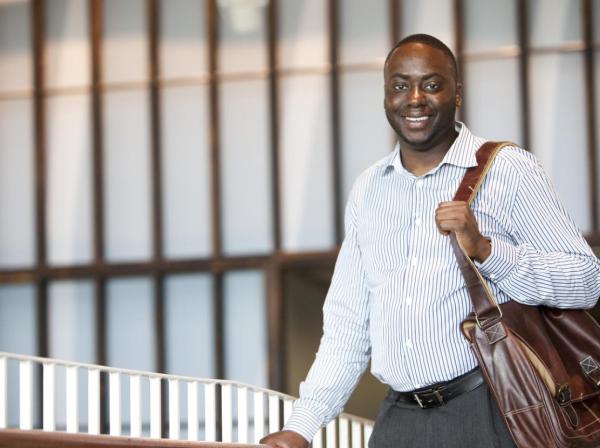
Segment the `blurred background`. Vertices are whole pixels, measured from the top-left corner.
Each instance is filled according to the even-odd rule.
[[[404,35],[429,32],[447,43],[457,55],[464,83],[465,103],[459,115],[476,134],[523,144],[540,159],[564,203],[594,248],[599,246],[598,169],[600,114],[600,0],[0,0],[0,350],[182,375],[233,379],[294,394],[311,363],[321,335],[321,308],[343,233],[343,208],[355,176],[393,149],[394,140],[383,113],[382,63],[389,49]],[[372,418],[385,389],[367,375],[346,410]]]

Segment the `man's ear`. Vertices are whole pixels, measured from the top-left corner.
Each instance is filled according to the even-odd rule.
[[[455,101],[456,107],[461,107],[462,103],[462,83],[458,82],[457,81],[456,88],[456,96]]]

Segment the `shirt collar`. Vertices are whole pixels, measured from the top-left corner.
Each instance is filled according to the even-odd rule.
[[[457,121],[455,124],[455,129],[459,134],[451,146],[438,166],[432,172],[437,170],[441,166],[445,164],[449,164],[465,168],[477,166],[476,155],[477,147],[474,136],[464,123]],[[392,153],[382,161],[382,174],[387,173],[391,168],[395,168],[401,172],[406,171],[402,164],[400,154],[400,145],[397,143]]]

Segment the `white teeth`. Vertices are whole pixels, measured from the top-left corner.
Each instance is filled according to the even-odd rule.
[[[406,120],[413,122],[417,122],[426,120],[430,117],[426,116],[421,116],[423,117],[406,117],[405,116]]]

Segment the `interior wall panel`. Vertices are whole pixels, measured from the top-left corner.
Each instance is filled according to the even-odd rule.
[[[46,83],[47,87],[67,87],[88,85],[90,81],[90,53],[91,49],[89,39],[89,2],[81,0],[53,0],[45,10],[45,37]]]
[[[270,252],[273,248],[270,163],[270,152],[268,98],[268,86],[266,80],[250,80],[248,81],[224,83],[221,88],[220,120],[221,124],[221,177],[223,208],[223,250],[225,254],[234,255]]]
[[[463,0],[464,21],[465,25],[464,31],[465,43],[464,48],[466,52],[492,51],[499,48],[506,47],[512,47],[518,45],[517,26],[517,15],[516,10],[517,2],[512,0],[506,1],[497,1]]]
[[[423,33],[430,34],[441,40],[453,50],[455,50],[454,23],[453,0],[402,0],[401,22],[402,36],[418,33]]]
[[[568,42],[578,41],[582,41],[582,1],[562,0],[528,0],[528,10],[530,43],[532,47],[558,45]]]
[[[32,266],[35,262],[35,196],[33,135],[33,117],[32,100],[24,100],[0,101],[0,267],[10,268]]]
[[[161,77],[169,78],[197,76],[207,72],[207,51],[205,23],[206,0],[160,0],[160,41],[159,45],[161,66]]]
[[[591,229],[591,221],[589,204],[589,182],[587,166],[587,146],[585,109],[584,104],[586,91],[583,82],[583,58],[581,54],[551,54],[532,56],[530,69],[531,103],[535,105],[535,112],[532,116],[532,151],[540,159],[545,170],[550,176],[564,204],[582,231],[587,234]],[[565,92],[566,87],[569,93],[561,95],[548,93]]]
[[[163,200],[164,246],[165,255],[170,258],[201,257],[211,256],[210,169],[208,114],[208,88],[205,86],[167,87],[162,92],[162,125],[161,160],[163,172],[162,196]]]
[[[6,2],[0,5],[0,68],[0,92],[27,90],[31,88],[33,83],[31,47],[30,6],[29,2]]]
[[[328,91],[330,81],[326,75],[289,76],[280,80],[281,104],[280,116],[281,130],[281,160],[282,228],[282,247],[287,250],[315,250],[331,248],[334,244],[333,213],[333,182],[332,177],[330,107]]]
[[[104,73],[102,78],[104,82],[120,82],[143,81],[148,79],[148,43],[146,19],[145,0],[105,0],[102,2],[103,8],[103,29],[102,56]]]
[[[46,197],[47,201],[46,219],[48,250],[48,262],[54,265],[88,263],[93,258],[92,249],[92,210],[93,204],[91,187],[92,183],[90,97],[87,93],[80,95],[52,96],[46,99],[47,115],[47,139],[46,143],[47,177]]]
[[[104,98],[104,167],[106,250],[106,258],[111,261],[147,259],[151,256],[151,220],[149,124],[148,95],[147,91],[134,90],[107,92]]]
[[[383,61],[389,49],[389,21],[388,16],[389,0],[374,0],[367,2],[363,0],[345,0],[339,2],[340,42],[340,63],[363,63],[375,60]]]

